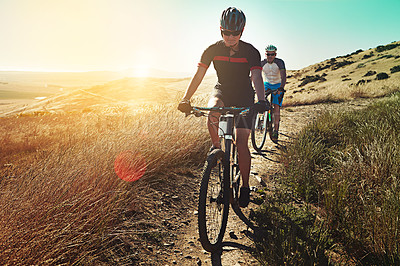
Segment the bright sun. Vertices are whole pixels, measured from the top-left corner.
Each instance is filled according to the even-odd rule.
[[[150,73],[149,66],[143,65],[139,65],[141,66],[134,67],[132,70],[132,76],[135,77],[148,77]]]

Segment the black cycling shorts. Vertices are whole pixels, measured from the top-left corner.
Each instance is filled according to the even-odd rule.
[[[235,122],[236,128],[240,128],[251,129],[252,127],[252,115],[250,111],[247,115],[239,115],[236,120]]]
[[[217,98],[221,100],[223,103],[225,107],[252,107],[254,104],[254,94],[250,97],[228,97],[231,95],[227,95],[223,94],[221,90],[215,89],[214,88],[212,95],[212,96]],[[252,127],[252,116],[253,116],[251,112],[249,112],[245,114],[247,115],[239,115],[236,120],[235,124],[237,128],[242,128],[251,129]]]

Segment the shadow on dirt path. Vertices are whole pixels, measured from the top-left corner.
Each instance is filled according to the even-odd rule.
[[[241,243],[233,241],[224,241],[222,244],[222,250],[211,254],[211,264],[217,266],[222,265],[222,254],[232,251],[232,250],[237,249],[251,254],[255,252],[254,248],[248,245],[245,245]],[[260,230],[254,223],[250,221],[242,211],[242,209],[236,205],[231,205],[232,209],[240,220],[246,225],[247,225],[248,229],[241,232],[246,235],[246,237],[254,241],[256,237],[256,233]],[[240,239],[232,232],[230,232],[230,238],[236,240]]]
[[[163,265],[227,265],[231,266],[248,265],[260,265],[254,256],[255,252],[254,247],[254,238],[257,237],[257,228],[249,218],[250,214],[259,208],[259,205],[255,204],[253,196],[257,193],[252,192],[252,201],[246,209],[235,210],[230,208],[227,228],[223,241],[223,247],[221,251],[213,254],[208,253],[203,249],[199,240],[197,226],[197,210],[193,210],[190,220],[190,224],[185,228],[184,232],[178,232],[178,238],[173,253],[168,260],[169,263]],[[357,101],[347,104],[325,104],[284,108],[281,114],[281,125],[278,145],[268,139],[261,153],[257,153],[251,147],[252,163],[250,181],[250,185],[255,192],[258,188],[265,188],[270,191],[274,191],[279,188],[276,184],[281,172],[280,155],[285,152],[290,143],[296,139],[296,134],[305,126],[314,120],[316,116],[326,111],[341,108],[362,108],[367,102]]]
[[[231,266],[248,265],[259,265],[259,263],[253,255],[255,253],[254,246],[254,241],[257,236],[258,227],[251,221],[250,217],[252,212],[259,208],[259,204],[255,198],[259,188],[270,187],[274,187],[273,180],[280,167],[279,157],[289,141],[289,132],[282,132],[282,140],[276,144],[268,140],[263,150],[259,153],[251,149],[252,163],[250,182],[250,187],[252,188],[250,206],[243,209],[231,205],[229,215],[227,227],[223,241],[222,248],[219,252],[211,253],[206,252],[202,247],[198,238],[197,219],[197,211],[194,210],[190,225],[186,229],[184,234],[179,236],[179,239],[176,244],[174,253],[171,258],[172,265],[227,265]]]

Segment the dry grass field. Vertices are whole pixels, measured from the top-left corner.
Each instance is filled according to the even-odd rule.
[[[154,214],[155,200],[160,192],[176,195],[175,191],[182,181],[174,177],[174,173],[201,163],[208,144],[208,140],[204,131],[197,129],[205,127],[202,120],[181,120],[174,107],[158,105],[141,108],[133,112],[124,108],[86,113],[45,114],[39,113],[1,119],[0,166],[1,185],[0,202],[0,238],[1,244],[0,261],[12,264],[97,264],[132,263],[139,261],[141,257],[132,255],[146,243],[143,239],[161,237],[164,231],[160,228],[162,215]],[[115,173],[114,169],[118,155],[126,151],[138,155],[130,160],[129,164],[134,166],[137,160],[145,159],[146,169],[145,175],[139,181],[132,183],[121,180]]]
[[[386,50],[374,48],[364,51],[359,50],[351,54],[330,59],[324,61],[296,71],[289,71],[288,75],[287,94],[285,94],[285,106],[308,104],[312,104],[324,102],[340,102],[362,97],[365,98],[379,98],[398,90],[400,85],[400,71],[392,73],[391,69],[400,66],[400,42],[396,42],[386,46],[394,45],[394,48]],[[389,77],[386,79],[378,80],[376,76],[380,73],[386,73]]]
[[[177,110],[175,102],[184,92],[177,90],[187,84],[190,79],[154,79],[133,78],[114,81],[98,86],[59,93],[46,99],[22,104],[9,104],[1,116],[0,141],[0,203],[1,207],[0,232],[1,251],[0,262],[8,264],[135,264],[146,260],[146,256],[140,251],[150,243],[171,237],[162,220],[171,218],[169,212],[155,213],[160,201],[170,205],[183,204],[176,211],[184,216],[193,192],[182,187],[186,181],[179,172],[191,176],[189,169],[198,168],[202,164],[209,145],[204,119],[184,119],[184,115]],[[135,182],[122,181],[142,172],[144,177]],[[168,195],[178,195],[187,192],[188,197],[162,199]],[[201,87],[198,99],[198,104],[205,103]],[[130,155],[129,162],[121,161],[126,154]]]

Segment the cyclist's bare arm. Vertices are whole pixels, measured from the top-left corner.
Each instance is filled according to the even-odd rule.
[[[265,92],[263,80],[262,75],[262,70],[260,69],[255,69],[251,70],[251,79],[253,83],[257,96],[258,101],[265,100]]]
[[[191,98],[198,88],[204,77],[207,71],[207,68],[203,66],[198,66],[197,70],[190,83],[187,89],[183,98],[185,100],[190,100]]]
[[[284,88],[286,83],[286,69],[280,69],[281,81],[281,87]]]

